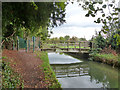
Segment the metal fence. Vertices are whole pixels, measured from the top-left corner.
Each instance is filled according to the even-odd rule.
[[[16,46],[17,50],[24,49],[22,50],[26,50],[26,52],[29,51],[33,50],[34,53],[35,49],[39,49],[41,45],[39,44],[41,44],[40,39],[39,37],[35,38],[37,37],[30,37],[25,39],[20,37],[17,37],[17,41]],[[14,50],[14,46],[13,44],[13,48]],[[15,43],[15,42],[14,41],[14,43]]]
[[[30,37],[25,39],[20,37],[17,37],[17,45],[16,43],[17,50],[22,49],[26,50],[26,52],[29,51],[33,50],[33,52],[37,49],[42,49],[40,50],[45,49],[49,49],[53,48],[66,49],[66,48],[69,49],[73,48],[74,49],[87,49],[94,48],[94,45],[91,41],[91,46],[89,41],[71,41],[73,42],[67,41],[53,41],[55,40],[51,41],[46,41],[48,40],[44,41],[40,40],[40,38],[38,37]]]

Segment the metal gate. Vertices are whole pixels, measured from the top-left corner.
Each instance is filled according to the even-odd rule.
[[[23,48],[21,49],[26,48],[27,44],[27,41],[25,39],[18,37],[19,41],[19,47],[20,49]]]

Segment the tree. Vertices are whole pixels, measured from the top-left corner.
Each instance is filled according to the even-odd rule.
[[[79,38],[80,41],[87,41],[86,38]]]
[[[60,43],[63,43],[65,41],[64,37],[60,36],[62,37],[59,37]]]
[[[112,37],[110,36],[113,35],[114,32],[119,32],[120,30],[120,23],[118,15],[120,12],[120,7],[116,6],[115,2],[117,1],[113,0],[106,0],[104,1],[108,3],[103,3],[103,0],[97,1],[97,2],[93,0],[88,0],[84,2],[83,0],[84,4],[82,6],[84,10],[88,10],[88,13],[84,16],[89,17],[96,17],[100,11],[101,15],[101,17],[98,17],[97,20],[96,20],[93,22],[100,24],[98,23],[102,23],[103,25],[101,31],[101,32],[105,32],[103,33],[107,34],[108,37]],[[117,34],[114,34],[115,39],[116,37],[116,44],[118,48],[119,51],[120,49],[120,34],[116,33]],[[110,14],[106,13],[105,9],[108,9],[109,13]],[[120,2],[119,3],[120,5]],[[120,51],[119,52],[120,54]]]
[[[66,6],[64,2],[59,2],[61,3],[55,2],[56,3],[50,2],[47,3],[43,2],[18,2],[20,3],[14,2],[3,2],[2,5],[2,33],[3,31],[2,36],[3,36],[2,41],[3,41],[2,43],[8,39],[9,37],[9,41],[14,37],[15,39],[17,35],[18,36],[26,38],[29,36],[41,36],[44,41],[48,35],[48,28],[52,28],[60,25],[64,23],[66,21],[64,20],[65,14],[65,6]]]
[[[67,35],[64,37],[66,42],[67,41],[71,38],[69,37],[71,36]]]
[[[100,33],[97,37],[96,35],[94,42],[98,49],[99,48],[104,49],[106,46],[106,41]]]
[[[72,36],[74,37],[70,38],[70,42],[74,43],[74,42],[78,41],[78,38],[76,36]]]
[[[118,39],[119,38],[115,37],[115,35],[120,34],[120,31],[117,31],[113,33],[110,37],[106,38],[107,42],[108,42],[108,46],[111,45],[111,48],[115,50],[118,50],[119,45],[118,47],[117,43],[117,39],[118,40],[120,40],[120,38]]]

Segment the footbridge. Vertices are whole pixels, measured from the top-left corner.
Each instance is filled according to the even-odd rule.
[[[90,48],[93,48],[93,43],[88,41],[78,41],[80,42],[76,41],[77,42],[73,41],[74,42],[65,41],[67,42],[63,41],[65,42],[61,41],[57,42],[59,41],[54,41],[52,42],[46,42],[42,43],[42,46],[41,51],[53,51],[66,52],[88,52]]]

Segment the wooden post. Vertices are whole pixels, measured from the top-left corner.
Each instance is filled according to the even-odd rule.
[[[30,40],[28,40],[28,49],[30,52]]]
[[[56,42],[54,40],[54,51],[56,51]]]
[[[32,37],[33,41],[33,53],[35,49],[35,37]]]
[[[40,37],[39,39],[39,50],[40,48]]]
[[[79,42],[79,51],[81,51],[81,48],[80,43],[82,42]]]
[[[67,41],[67,49],[69,49],[69,43]]]
[[[85,40],[84,42],[84,49],[85,47]]]
[[[75,50],[76,48],[76,41],[75,43]]]
[[[17,35],[17,52],[19,49],[19,39]]]
[[[28,49],[27,44],[27,38],[25,41],[26,46],[25,44],[26,51],[27,53],[27,47]]]

